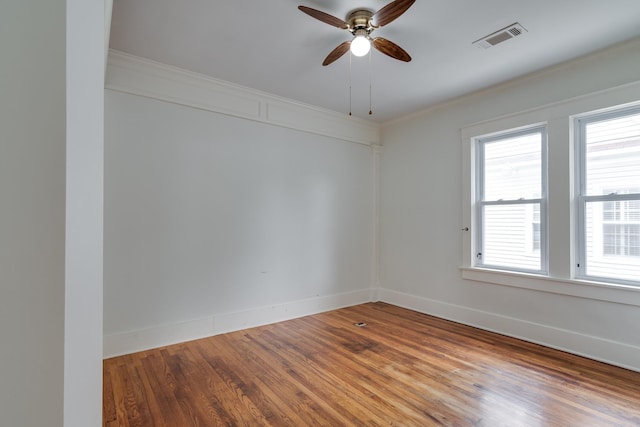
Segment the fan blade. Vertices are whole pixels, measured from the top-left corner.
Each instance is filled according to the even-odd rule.
[[[376,27],[381,27],[386,25],[393,21],[399,17],[408,9],[414,4],[415,0],[395,0],[385,6],[374,14],[372,18],[373,24]]]
[[[342,56],[348,51],[350,47],[351,41],[345,41],[339,45],[331,52],[329,54],[325,59],[321,65],[326,66],[332,63],[338,59]]]
[[[378,38],[373,39],[373,45],[378,51],[391,57],[405,62],[410,62],[412,58],[406,51],[399,46],[392,42],[388,40],[381,37],[376,37]]]
[[[346,22],[338,18],[321,11],[315,9],[300,5],[298,9],[312,17],[317,19],[323,22],[341,29],[348,29],[348,26]]]

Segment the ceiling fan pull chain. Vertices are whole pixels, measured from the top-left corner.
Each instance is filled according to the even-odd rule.
[[[369,115],[372,115],[372,58],[371,49],[369,52],[369,78],[370,82],[369,87],[369,96],[370,100],[369,105],[370,109],[369,111]]]
[[[352,116],[352,55],[350,51],[349,54],[349,116]]]

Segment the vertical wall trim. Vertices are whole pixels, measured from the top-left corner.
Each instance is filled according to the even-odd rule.
[[[105,56],[104,65],[105,77],[106,79],[106,71],[108,62],[109,48],[110,36],[110,32],[112,17],[113,4],[113,0],[104,0],[105,16],[105,38],[104,42]]]
[[[63,392],[64,400],[64,427],[100,426],[102,416],[103,279],[103,225],[104,111],[104,43],[105,6],[103,0],[67,0],[66,29],[66,221],[65,231],[64,370]]]
[[[372,157],[372,189],[373,193],[372,220],[373,225],[372,234],[372,264],[371,301],[379,301],[380,275],[380,197],[380,159],[383,147],[379,145],[371,145]]]

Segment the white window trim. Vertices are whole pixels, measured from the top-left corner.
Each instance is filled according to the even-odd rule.
[[[524,111],[469,125],[461,129],[462,157],[462,220],[461,224],[462,242],[462,264],[460,268],[462,278],[480,283],[494,284],[640,306],[640,287],[614,283],[577,279],[575,246],[576,212],[574,163],[576,159],[572,135],[574,131],[573,117],[588,111],[620,108],[624,105],[638,105],[640,98],[640,81],[625,85]],[[547,122],[548,154],[548,178],[549,186],[547,215],[549,255],[548,275],[541,275],[502,271],[473,267],[473,257],[476,230],[475,217],[475,194],[474,179],[476,172],[473,138],[479,135],[491,135],[507,129],[525,128]]]

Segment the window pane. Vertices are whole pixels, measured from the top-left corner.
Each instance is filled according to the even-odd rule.
[[[532,133],[484,143],[484,201],[528,199],[540,198],[541,192],[541,162],[542,136],[540,131]]]
[[[587,276],[608,277],[623,280],[630,280],[637,281],[640,277],[640,200],[626,201],[586,202],[586,272]]]
[[[532,249],[535,251],[539,251],[541,248],[541,235],[540,212],[540,205],[536,203],[533,207],[532,230],[533,234],[532,239]]]
[[[532,229],[533,233],[532,240],[532,250],[535,251],[539,251],[541,248],[541,235],[540,224],[538,223],[532,223]]]
[[[489,266],[501,266],[526,270],[541,270],[541,265],[540,251],[534,248],[540,246],[539,237],[539,223],[537,230],[531,220],[534,209],[539,209],[539,203],[526,204],[484,206],[483,215],[483,225],[484,247],[481,256],[483,264]],[[538,237],[538,242],[535,241],[536,233]]]
[[[600,195],[613,193],[626,194],[635,192],[640,182],[640,124],[640,113],[617,118],[589,123],[585,125],[586,143],[586,195]]]

